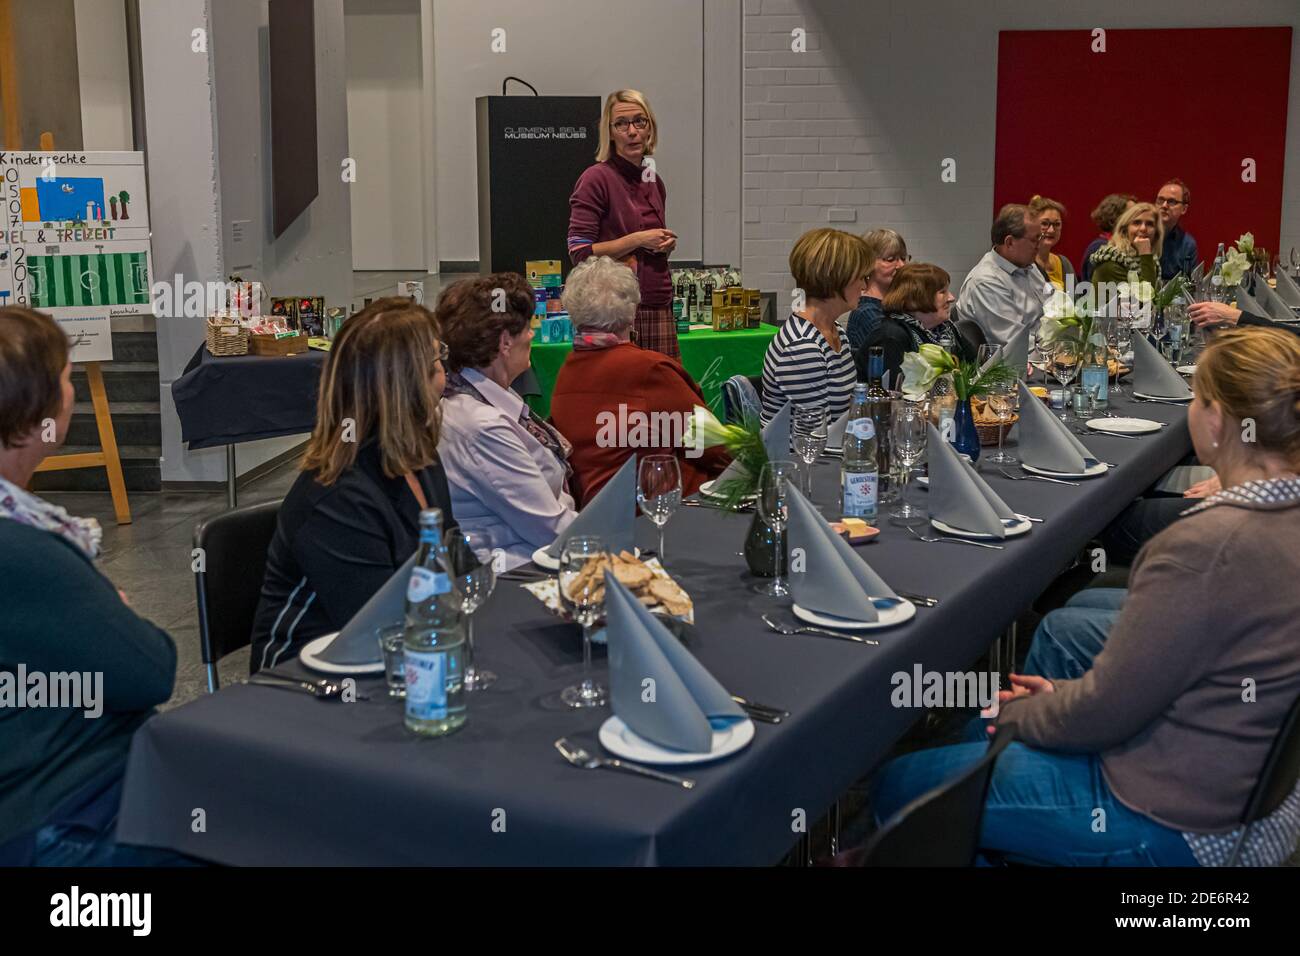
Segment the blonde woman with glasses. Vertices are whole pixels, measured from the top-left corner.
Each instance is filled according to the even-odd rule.
[[[1094,252],[1090,260],[1092,266],[1091,279],[1094,286],[1106,283],[1117,285],[1128,282],[1130,273],[1136,273],[1138,279],[1155,284],[1164,235],[1160,216],[1155,206],[1150,203],[1136,203],[1125,211],[1118,220],[1108,243]],[[1098,296],[1098,302],[1105,300]]]
[[[629,266],[638,276],[641,298],[634,321],[635,342],[642,347],[680,358],[672,307],[672,285],[668,258],[676,247],[677,235],[665,226],[666,188],[652,158],[658,141],[655,115],[643,93],[626,88],[607,95],[601,117],[596,162],[579,177],[570,199],[571,215],[566,246],[574,266],[592,256],[608,256]]]

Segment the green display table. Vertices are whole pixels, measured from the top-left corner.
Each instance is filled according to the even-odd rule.
[[[723,415],[722,384],[733,375],[757,376],[761,374],[763,359],[769,343],[778,330],[778,326],[763,324],[759,328],[719,332],[706,328],[696,329],[678,338],[684,367],[701,387],[706,403],[720,419]],[[541,418],[549,417],[551,395],[560,369],[572,347],[570,343],[541,344],[534,341],[531,351],[532,365],[543,394],[527,398],[530,406]]]

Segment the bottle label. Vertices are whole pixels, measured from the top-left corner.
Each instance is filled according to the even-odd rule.
[[[846,427],[846,433],[860,440],[869,440],[875,437],[876,432],[874,422],[870,417],[864,417],[850,421]]]
[[[407,645],[404,650],[404,664],[406,688],[405,708],[407,716],[417,720],[441,720],[447,717],[447,661],[449,652],[441,650],[425,651],[414,651]]]
[[[1218,274],[1214,274],[1211,278],[1211,284],[1215,286],[1219,286],[1223,284],[1222,276]]]
[[[1108,401],[1108,384],[1109,376],[1107,367],[1090,365],[1083,368],[1081,384],[1085,390],[1096,389],[1096,401],[1100,403]]]
[[[845,517],[874,517],[877,509],[878,485],[878,476],[876,472],[860,473],[847,471],[843,476],[843,512]]]
[[[434,595],[448,593],[450,589],[450,582],[446,572],[436,572],[424,567],[414,567],[408,584],[407,599],[408,603],[417,604],[422,603]]]

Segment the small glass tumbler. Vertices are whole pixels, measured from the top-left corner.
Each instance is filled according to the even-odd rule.
[[[384,671],[388,689],[388,696],[394,698],[402,698],[406,696],[403,644],[405,628],[405,624],[391,624],[378,629],[377,634],[383,657]]]

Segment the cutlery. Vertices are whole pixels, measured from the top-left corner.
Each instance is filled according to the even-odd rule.
[[[925,607],[934,607],[938,606],[939,602],[936,598],[902,591],[895,592],[899,596],[909,601],[915,605]]]
[[[751,504],[740,504],[732,508],[725,507],[718,504],[707,503],[697,499],[684,499],[681,504],[686,507],[692,507],[705,508],[727,512],[742,513],[752,513],[755,507]]]
[[[1022,514],[1016,514],[1016,517],[1032,523],[1044,523],[1044,519]]]
[[[996,550],[1003,550],[1004,546],[985,543],[958,537],[934,536],[927,536],[917,532],[912,526],[907,526],[908,531],[920,540],[926,543],[950,543],[967,545]]]
[[[1027,474],[1023,475],[1015,475],[1008,472],[1004,469],[1000,468],[998,470],[1002,475],[1010,480],[1036,480],[1073,486],[1078,486],[1078,482],[1059,479],[1036,475]]]
[[[832,637],[870,645],[879,645],[878,641],[873,640],[854,635],[803,625],[795,626],[781,625],[774,621],[765,614],[760,615],[765,624],[772,630],[783,635],[813,634]]]
[[[1087,437],[1099,435],[1107,437],[1116,437],[1128,439],[1139,439],[1143,436],[1139,434],[1131,434],[1106,430],[1085,429],[1076,429],[1076,434]]]
[[[341,684],[324,678],[317,680],[301,680],[268,674],[259,674],[248,678],[245,682],[254,685],[305,693],[322,700],[341,699],[343,688]],[[368,700],[369,696],[357,694],[355,699]]]
[[[1137,403],[1154,403],[1170,405],[1178,407],[1186,407],[1188,403],[1185,401],[1178,401],[1155,398],[1139,398],[1135,397],[1131,400]]]
[[[745,710],[747,714],[757,720],[778,725],[785,718],[790,716],[788,712],[750,701],[737,695],[731,695],[731,699]]]
[[[693,789],[696,784],[695,780],[675,776],[616,759],[603,758],[593,755],[581,747],[570,744],[566,738],[561,738],[553,745],[570,764],[585,769],[612,769],[637,774],[661,781],[674,784],[686,789]]]

